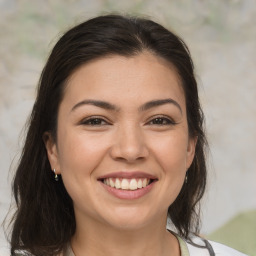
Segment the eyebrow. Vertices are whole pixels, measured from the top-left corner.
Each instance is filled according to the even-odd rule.
[[[170,98],[166,99],[161,99],[150,101],[142,105],[139,109],[139,111],[145,111],[152,108],[167,104],[172,104],[176,106],[180,111],[182,114],[182,109],[180,105],[174,100]]]
[[[120,108],[115,105],[112,104],[104,101],[88,99],[89,100],[84,100],[80,102],[73,106],[73,107],[71,110],[71,112],[80,107],[84,105],[93,105],[104,109],[113,111],[118,112],[120,111]],[[148,110],[152,108],[167,104],[172,104],[176,106],[180,111],[182,114],[182,109],[180,105],[174,100],[170,98],[166,98],[168,99],[159,99],[150,101],[145,103],[137,109],[140,111],[140,112]]]
[[[71,112],[78,108],[79,107],[83,106],[84,105],[92,105],[108,110],[110,110],[118,112],[119,110],[120,109],[116,106],[107,102],[98,100],[94,100],[88,99],[90,100],[84,100],[78,103],[74,106],[73,107],[71,110]]]

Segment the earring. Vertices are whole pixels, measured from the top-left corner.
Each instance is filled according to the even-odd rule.
[[[188,180],[187,174],[186,172],[185,180],[185,184],[187,184]]]
[[[53,171],[55,175],[55,181],[58,181],[59,179],[55,169]]]

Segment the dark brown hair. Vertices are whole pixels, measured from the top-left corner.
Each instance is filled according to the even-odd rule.
[[[56,140],[58,108],[63,97],[65,85],[68,79],[75,70],[82,65],[94,59],[110,55],[133,56],[146,50],[166,60],[174,66],[180,78],[185,95],[186,102],[187,118],[190,136],[197,137],[197,142],[195,156],[192,164],[187,173],[188,177],[188,182],[184,184],[175,202],[169,207],[168,214],[180,235],[187,239],[189,232],[199,232],[199,208],[198,203],[205,192],[206,178],[205,149],[206,141],[203,129],[203,116],[198,97],[197,83],[195,79],[193,64],[187,46],[179,37],[162,26],[150,20],[141,18],[115,15],[98,16],[80,24],[66,32],[59,40],[54,47],[42,72],[39,83],[37,97],[28,124],[27,135],[22,153],[13,183],[13,191],[17,207],[17,210],[13,218],[13,226],[11,238],[11,252],[13,256],[18,250],[24,250],[36,256],[56,255],[62,251],[64,247],[70,240],[75,231],[76,227],[72,201],[66,190],[60,176],[60,182],[55,182],[47,156],[42,136],[47,131],[51,132]]]

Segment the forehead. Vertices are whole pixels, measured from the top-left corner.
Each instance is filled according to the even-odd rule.
[[[74,101],[82,100],[85,98],[96,98],[109,101],[119,101],[122,103],[127,100],[133,101],[150,100],[153,98],[165,98],[170,97],[180,101],[185,105],[183,89],[178,75],[174,67],[167,61],[148,52],[145,52],[131,57],[127,57],[116,55],[109,56],[99,59],[97,59],[83,65],[71,75],[66,87],[63,100],[67,99]]]

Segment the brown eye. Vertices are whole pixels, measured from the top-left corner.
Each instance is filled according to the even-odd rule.
[[[149,124],[154,125],[174,125],[175,123],[174,121],[168,118],[164,117],[157,117],[153,119],[149,122]]]
[[[89,118],[84,120],[80,123],[83,125],[94,126],[100,126],[109,124],[103,119],[101,118]]]

